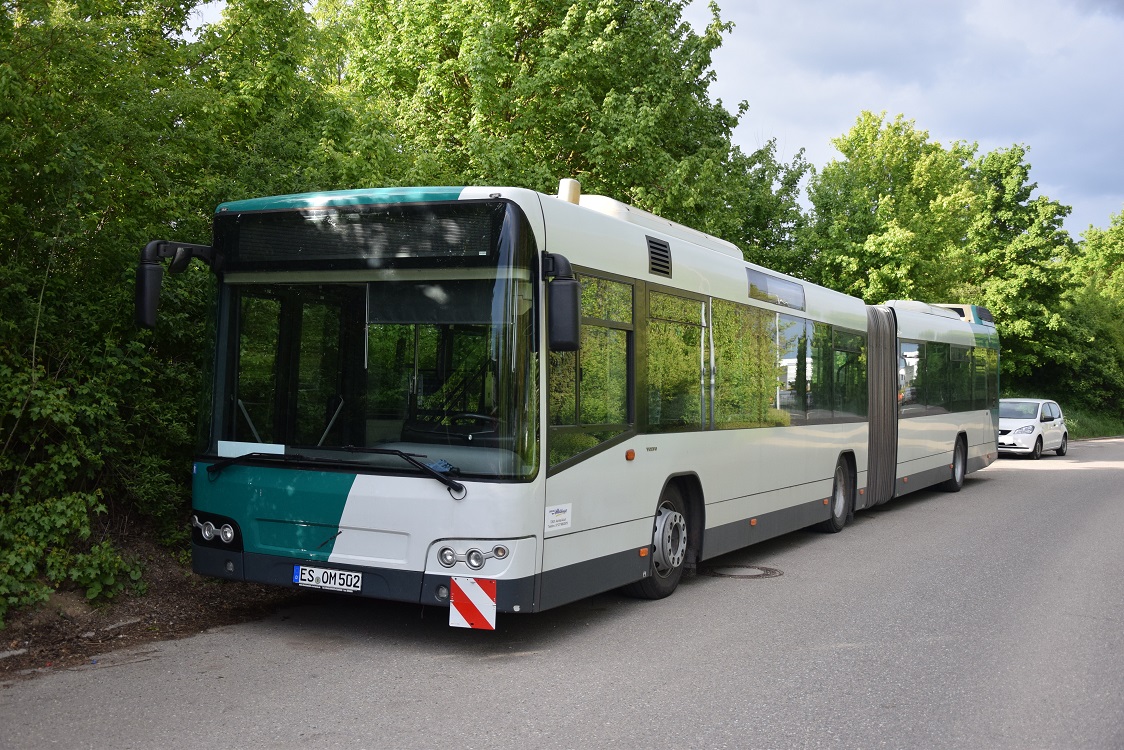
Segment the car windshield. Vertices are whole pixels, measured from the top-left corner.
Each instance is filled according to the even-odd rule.
[[[1011,419],[1036,419],[1038,412],[1039,404],[1035,402],[1023,401],[1001,401],[1000,404],[999,414],[1000,418]]]

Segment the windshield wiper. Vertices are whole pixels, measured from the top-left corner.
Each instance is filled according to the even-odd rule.
[[[283,463],[323,463],[365,466],[362,462],[326,457],[311,457],[300,454],[259,452],[252,452],[216,461],[207,467],[208,474],[213,477],[222,472],[226,467],[251,460],[277,461]],[[426,456],[422,454],[412,454],[394,449],[374,448],[355,446],[345,446],[340,449],[348,452],[398,456],[427,475],[435,479],[457,494],[468,492],[463,484],[454,480],[441,471],[418,460]],[[450,466],[448,471],[453,472],[458,471],[455,467]]]
[[[414,454],[395,449],[365,447],[351,445],[342,447],[343,451],[384,455],[396,455],[443,484],[448,488],[458,493],[466,492],[466,488],[462,483],[458,482],[432,466],[422,462],[416,459],[427,457],[423,454]],[[450,466],[446,471],[453,472],[460,471],[455,467]],[[443,461],[443,465],[449,465]]]

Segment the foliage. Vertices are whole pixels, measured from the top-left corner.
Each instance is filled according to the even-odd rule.
[[[753,162],[730,144],[737,117],[708,97],[710,55],[729,26],[717,18],[699,35],[680,19],[685,1],[614,0],[358,0],[348,9],[353,56],[348,63],[357,91],[383,111],[407,164],[399,179],[412,184],[511,184],[552,192],[561,176],[579,179],[586,191],[612,196],[707,231],[719,232],[710,223],[725,220],[716,208],[742,200]]]
[[[1057,381],[1060,371],[1070,367],[1072,325],[1062,300],[1068,287],[1063,259],[1072,252],[1072,242],[1061,226],[1070,209],[1044,196],[1031,197],[1037,186],[1029,180],[1030,165],[1025,162],[1026,148],[1018,146],[991,152],[975,160],[970,167],[980,207],[967,236],[970,255],[964,281],[956,291],[959,298],[985,305],[995,316],[1002,343],[1002,379],[1012,388],[1033,388]]]
[[[1124,416],[1089,409],[1082,407],[1070,407],[1062,403],[1063,410],[1066,418],[1066,423],[1071,439],[1082,439],[1109,436],[1124,436]]]
[[[965,168],[974,148],[958,142],[946,150],[900,115],[887,123],[886,116],[863,112],[847,135],[832,141],[844,158],[831,163],[811,178],[808,190],[813,207],[813,220],[801,243],[811,264],[805,277],[873,303],[893,299],[945,300],[966,265],[964,238],[973,217],[975,196]]]
[[[1124,317],[1124,212],[1113,216],[1107,229],[1090,228],[1083,236],[1083,241],[1066,260],[1067,276],[1066,308],[1072,332],[1071,344],[1066,351],[1070,365],[1058,374],[1062,392],[1071,392],[1087,407],[1101,411],[1108,419],[1124,419],[1124,328],[1120,325]]]

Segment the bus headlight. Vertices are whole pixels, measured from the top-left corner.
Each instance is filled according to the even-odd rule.
[[[483,540],[462,540],[458,541],[442,540],[442,546],[436,552],[437,561],[442,568],[454,568],[460,563],[474,571],[479,571],[486,567],[489,560],[502,561],[507,561],[513,553],[513,548],[507,544],[490,542]],[[491,543],[491,547],[483,549],[477,546],[472,546],[465,549],[462,545],[482,545]]]
[[[201,534],[206,541],[210,541],[214,539],[216,533],[216,529],[213,523],[208,521],[201,526]]]
[[[228,544],[233,541],[235,534],[233,527],[229,524],[224,524],[219,530],[220,537],[223,542]]]

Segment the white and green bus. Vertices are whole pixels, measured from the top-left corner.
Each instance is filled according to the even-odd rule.
[[[670,595],[687,568],[724,553],[811,525],[839,532],[855,512],[932,485],[959,491],[966,474],[989,465],[997,456],[998,340],[990,314],[977,306],[890,302],[878,306],[747,263],[736,246],[602,196],[582,195],[574,180],[563,180],[558,196],[507,187],[377,189],[293,195],[228,202],[217,207],[211,246],[155,241],[144,249],[137,275],[137,323],[154,326],[164,258],[175,272],[200,257],[217,277],[214,355],[207,435],[194,466],[192,567],[203,576],[342,591],[356,595],[450,607],[450,624],[493,628],[496,612],[535,612],[619,587],[647,599]]]

